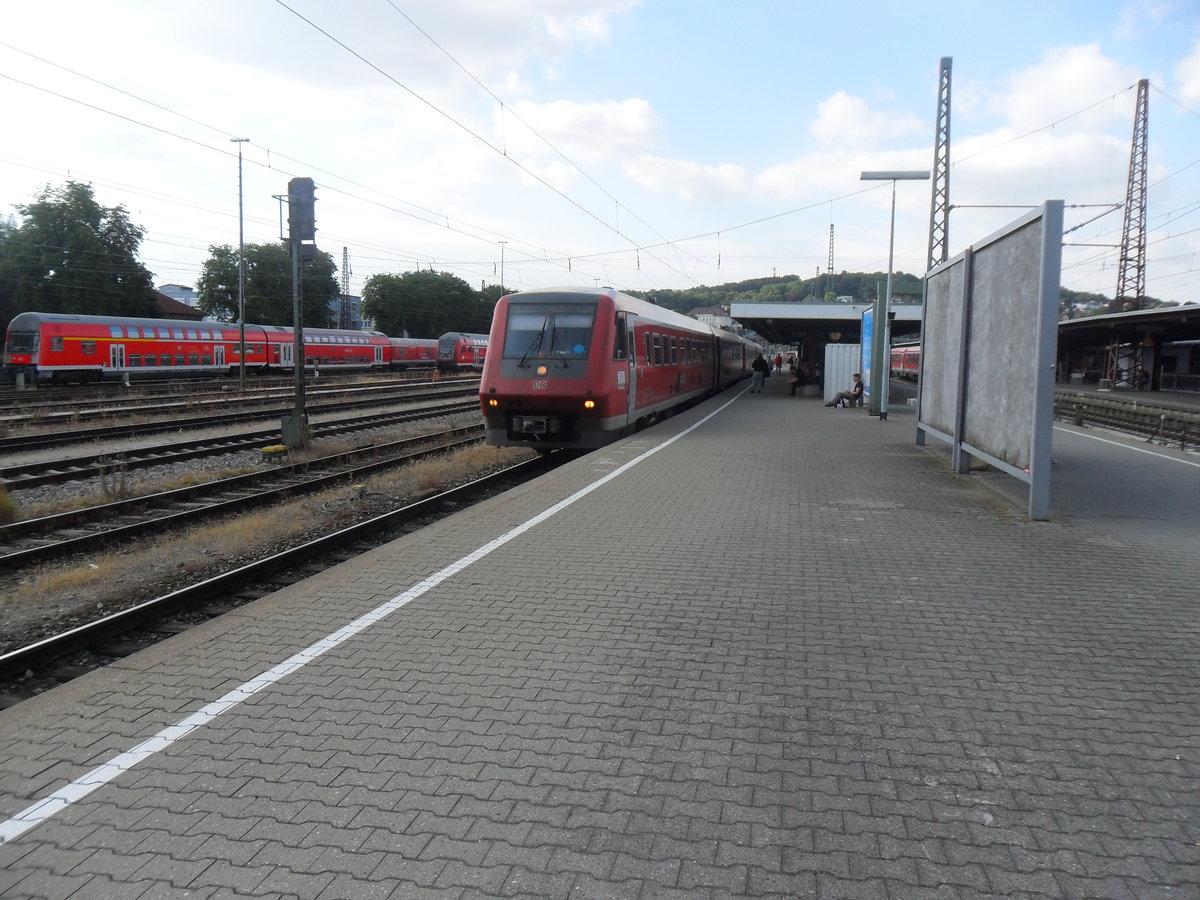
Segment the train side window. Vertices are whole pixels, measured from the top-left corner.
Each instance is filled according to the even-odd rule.
[[[670,339],[670,362],[674,365],[679,363],[679,354],[678,341],[676,337],[672,336]]]
[[[626,358],[628,354],[627,343],[627,334],[624,326],[624,322],[618,317],[615,324],[613,358],[615,360],[622,360]]]
[[[123,337],[121,326],[110,326],[110,337],[117,338],[119,339]]]
[[[660,335],[656,333],[653,336],[653,365],[662,365],[662,339]]]
[[[182,329],[173,329],[172,332],[174,339],[179,340],[184,339],[184,333]]]
[[[175,366],[183,366],[186,365],[185,356],[181,354],[177,354],[175,357]]]
[[[93,340],[85,340],[80,343],[81,352],[86,355],[94,355],[96,352],[96,342]]]
[[[207,366],[211,366],[213,363],[213,358],[211,354],[203,354],[201,357],[201,364]]]
[[[158,328],[158,339],[163,340],[170,340],[170,330],[166,328]]]
[[[130,354],[128,357],[128,365],[130,368],[141,367],[142,363],[142,358],[140,354]]]
[[[199,356],[196,354],[187,354],[187,365],[199,365]]]
[[[51,338],[50,351],[62,351],[64,348],[64,338],[61,336],[52,336]]]
[[[153,367],[157,366],[157,356],[153,354],[147,354],[145,357],[145,366],[149,367]]]

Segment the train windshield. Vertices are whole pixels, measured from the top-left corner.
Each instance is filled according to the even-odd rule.
[[[508,316],[503,357],[523,360],[532,359],[587,360],[592,337],[596,306],[575,304],[538,304],[513,302],[508,308]]]
[[[37,344],[37,333],[32,331],[27,332],[19,331],[11,331],[8,336],[7,347],[7,351],[14,353],[27,353],[35,351]]]

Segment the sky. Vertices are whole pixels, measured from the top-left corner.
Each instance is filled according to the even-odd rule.
[[[605,285],[627,290],[683,289],[775,275],[813,276],[828,271],[832,231],[833,271],[887,271],[892,183],[861,181],[863,170],[933,170],[940,59],[952,58],[949,253],[953,256],[1050,198],[1066,202],[1062,286],[1111,296],[1115,293],[1138,80],[1149,79],[1146,293],[1171,302],[1200,302],[1200,4],[1195,0],[910,0],[906,3],[808,0],[504,0],[0,0],[5,27],[0,34],[0,217],[70,179],[91,184],[103,206],[122,206],[146,233],[139,254],[157,284],[195,285],[210,245],[237,245],[240,221],[248,244],[278,240],[288,180],[308,176],[317,183],[317,244],[339,264],[348,256],[352,294],[372,275],[428,269],[453,273],[477,288],[502,282],[511,289]],[[920,275],[928,261],[931,181],[896,184],[894,269]]]

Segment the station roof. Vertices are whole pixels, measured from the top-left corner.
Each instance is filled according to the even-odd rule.
[[[805,339],[834,332],[858,335],[861,329],[862,314],[874,304],[867,302],[849,303],[745,303],[733,302],[730,309],[730,316],[745,328],[754,331],[772,343],[783,344],[795,344]],[[920,304],[908,304],[892,303],[890,310],[895,314],[892,331],[895,336],[919,333],[922,308]]]
[[[858,337],[863,312],[872,307],[871,303],[735,303],[731,304],[730,315],[738,323],[775,344],[795,344],[807,338],[834,340],[828,336],[834,332]],[[1059,322],[1059,346],[1066,348],[1099,347],[1112,343],[1136,343],[1148,338],[1164,341],[1200,340],[1200,303],[1184,306],[1091,316]],[[890,310],[895,314],[892,331],[894,338],[908,334],[919,336],[922,310],[921,304],[892,304]]]
[[[1113,343],[1138,343],[1148,338],[1164,341],[1200,340],[1200,303],[1179,307],[1169,307],[1085,317],[1059,322],[1059,347],[1098,347]]]

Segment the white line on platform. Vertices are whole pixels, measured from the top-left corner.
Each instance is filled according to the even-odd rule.
[[[1133,451],[1151,455],[1164,460],[1181,463],[1190,466],[1200,468],[1200,463],[1164,454],[1154,450],[1132,446],[1128,444],[1070,429],[1054,426],[1055,430],[1061,431],[1101,442]]]
[[[0,845],[10,842],[72,804],[81,800],[149,757],[164,751],[195,729],[207,724],[277,681],[301,668],[524,533],[693,431],[720,413],[745,392],[740,392],[711,413],[673,437],[650,449],[511,530],[454,562],[395,597],[191,714],[28,807],[0,825]]]

